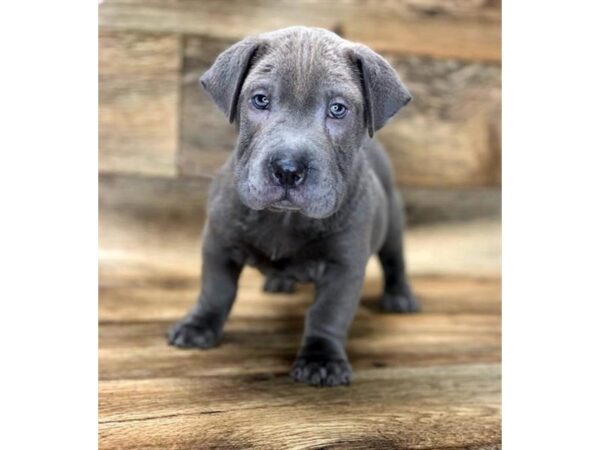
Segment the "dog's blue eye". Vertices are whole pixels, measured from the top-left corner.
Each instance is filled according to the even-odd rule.
[[[343,104],[337,103],[333,103],[329,108],[329,116],[335,119],[342,119],[347,113],[347,109]]]
[[[255,108],[262,110],[267,109],[269,105],[269,99],[266,95],[260,94],[259,94],[252,97],[252,103]]]

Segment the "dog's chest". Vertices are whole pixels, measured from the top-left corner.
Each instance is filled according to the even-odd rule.
[[[321,228],[299,218],[297,214],[290,213],[272,214],[259,214],[253,213],[241,220],[237,225],[241,227],[238,239],[240,256],[245,264],[253,266],[265,273],[276,273],[303,282],[314,281],[321,276],[325,268],[325,246],[321,239],[324,232]]]

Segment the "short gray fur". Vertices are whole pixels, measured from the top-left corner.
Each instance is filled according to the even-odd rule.
[[[410,94],[390,65],[366,46],[349,42],[324,29],[294,27],[245,39],[223,52],[201,79],[201,84],[228,118],[238,126],[239,137],[235,150],[212,184],[203,239],[202,288],[197,305],[169,331],[169,343],[179,347],[210,348],[219,343],[224,325],[236,296],[238,277],[244,265],[254,265],[266,275],[265,290],[272,292],[291,292],[296,282],[314,282],[316,287],[315,301],[307,313],[302,344],[290,373],[295,380],[318,386],[332,386],[350,383],[351,369],[345,350],[346,335],[358,305],[368,258],[377,252],[381,261],[385,277],[385,289],[380,303],[383,311],[414,312],[420,308],[406,280],[402,238],[403,212],[400,198],[394,187],[390,164],[386,154],[371,135],[411,100]],[[330,117],[333,103],[345,105],[346,115],[342,118]],[[252,100],[268,98],[268,108],[260,110]]]

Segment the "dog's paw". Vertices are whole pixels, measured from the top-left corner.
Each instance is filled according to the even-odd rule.
[[[277,293],[290,293],[294,292],[295,288],[295,283],[293,279],[289,278],[271,275],[267,275],[263,288],[264,292]]]
[[[352,371],[350,365],[347,360],[341,359],[331,359],[324,357],[308,356],[306,357],[299,357],[295,360],[292,370],[290,374],[295,381],[314,386],[329,386],[350,385]]]
[[[380,302],[381,309],[386,312],[405,313],[412,313],[420,311],[420,305],[417,299],[411,294],[395,294],[385,293]]]
[[[295,381],[304,383],[315,386],[331,386],[346,385],[350,384],[352,371],[343,348],[343,343],[339,343],[325,338],[312,336],[306,338],[304,345],[294,362],[290,375]]]
[[[201,321],[197,321],[185,319],[172,326],[167,335],[169,344],[181,348],[197,348],[206,349],[217,346],[220,340],[220,332],[215,326],[211,326],[205,322]]]

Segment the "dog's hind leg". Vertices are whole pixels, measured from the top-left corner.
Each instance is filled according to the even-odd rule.
[[[266,276],[263,288],[264,292],[277,293],[291,293],[295,291],[295,281],[291,278],[276,274],[269,273]]]
[[[403,242],[403,209],[399,194],[393,189],[389,199],[389,221],[387,233],[384,243],[378,254],[383,269],[385,282],[384,285],[384,293],[379,304],[384,311],[404,313],[415,312],[420,311],[420,304],[414,296],[406,277]]]

